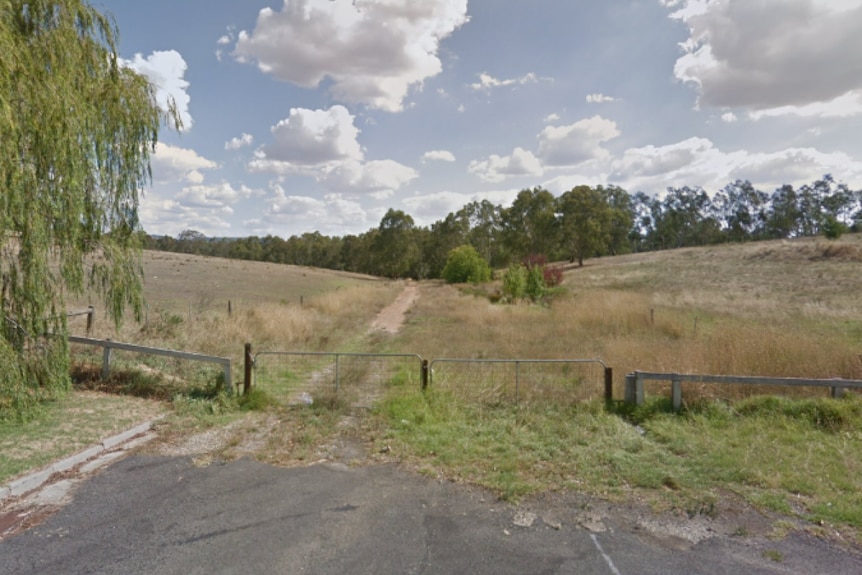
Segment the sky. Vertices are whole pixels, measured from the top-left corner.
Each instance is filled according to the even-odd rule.
[[[424,227],[476,200],[508,206],[520,190],[540,186],[558,195],[578,185],[614,185],[659,196],[669,187],[702,186],[710,195],[740,178],[769,193],[782,184],[803,185],[828,174],[858,190],[862,184],[862,0],[146,0],[94,0],[95,8],[113,15],[119,28],[121,61],[151,79],[162,105],[173,97],[184,121],[181,131],[162,130],[152,162],[153,184],[143,191],[139,216],[147,233],[174,235],[193,229],[210,237],[291,236],[315,231],[331,236],[358,234],[377,227],[388,208],[403,210]]]

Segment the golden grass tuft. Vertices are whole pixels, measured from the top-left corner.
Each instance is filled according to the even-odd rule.
[[[843,244],[820,244],[811,240],[702,248],[604,259],[567,273],[566,284],[571,292],[555,297],[549,306],[492,304],[487,298],[441,284],[426,284],[399,343],[400,349],[432,358],[601,358],[615,369],[616,395],[621,396],[623,375],[636,370],[721,375],[756,375],[782,377],[862,379],[862,291],[862,267],[837,257],[814,261],[810,256],[826,248],[853,253],[860,248],[859,238],[851,237]]]

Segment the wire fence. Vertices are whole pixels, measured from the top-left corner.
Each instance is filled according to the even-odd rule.
[[[530,403],[549,402],[564,404],[607,398],[609,368],[599,359],[570,359],[548,360],[513,359],[436,359],[430,362],[430,384],[433,389],[444,391],[466,401],[488,404],[513,403],[521,405]]]

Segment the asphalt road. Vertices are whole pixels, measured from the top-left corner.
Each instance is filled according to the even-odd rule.
[[[584,575],[862,573],[862,559],[858,554],[798,533],[779,541],[727,536],[707,537],[697,543],[658,538],[635,529],[622,511],[617,517],[603,517],[592,531],[577,524],[584,511],[564,499],[547,498],[517,507],[497,501],[486,492],[403,472],[392,464],[352,468],[335,463],[289,469],[275,468],[246,459],[196,468],[189,458],[132,456],[119,461],[78,486],[71,501],[38,526],[0,542],[0,575],[146,574],[367,574],[580,574]]]

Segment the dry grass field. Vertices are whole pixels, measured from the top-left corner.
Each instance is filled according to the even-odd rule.
[[[600,358],[615,369],[615,397],[622,397],[623,375],[634,370],[690,373],[862,379],[862,237],[852,234],[832,243],[818,239],[698,248],[588,260],[583,268],[568,267],[562,288],[541,305],[495,305],[487,296],[500,288],[496,282],[477,288],[423,281],[400,332],[368,331],[376,315],[401,292],[404,284],[320,270],[149,252],[145,256],[149,309],[144,323],[126,322],[120,331],[98,319],[93,336],[234,358],[234,379],[240,378],[243,343],[251,342],[257,350],[394,352],[419,354],[426,358]],[[160,433],[167,445],[181,445],[183,436],[228,425],[203,460],[250,455],[275,464],[302,464],[348,452],[347,462],[392,458],[428,475],[481,484],[512,500],[535,492],[574,490],[621,502],[632,498],[685,515],[719,513],[730,499],[793,518],[791,524],[823,537],[842,533],[858,544],[862,527],[862,400],[852,394],[845,400],[829,400],[821,390],[805,390],[792,399],[750,398],[748,389],[685,389],[686,410],[678,416],[657,399],[667,396],[660,384],[647,387],[648,405],[632,412],[607,410],[600,400],[577,403],[538,402],[475,404],[434,386],[422,394],[415,375],[399,373],[374,408],[356,413],[348,402],[331,396],[316,397],[313,406],[288,405],[289,385],[260,388],[250,402],[240,405],[199,392],[213,386],[217,375],[192,364],[118,354],[116,366],[154,396],[172,398]],[[97,372],[101,354],[75,349],[80,367]],[[141,415],[151,413],[153,402],[127,396],[127,402],[143,401]],[[73,332],[83,332],[83,318],[76,318]],[[111,389],[133,392],[119,380]],[[0,428],[0,440],[14,432]],[[36,441],[46,441],[43,427]]]
[[[97,301],[84,298],[70,304],[71,311],[79,311],[92,302],[97,312],[91,336],[130,343],[230,357],[234,361],[233,379],[242,379],[242,357],[244,342],[276,348],[337,348],[350,342],[356,331],[362,332],[380,309],[397,296],[401,286],[366,276],[314,269],[156,252],[144,252],[146,315],[140,324],[128,316],[118,331],[104,316]],[[65,399],[46,405],[37,418],[23,425],[13,421],[0,424],[0,482],[83,448],[121,430],[166,413],[165,432],[171,433],[226,423],[241,416],[215,401],[197,400],[192,396],[208,393],[218,381],[219,369],[206,364],[115,351],[112,363],[114,374],[109,382],[98,381],[102,360],[102,349],[73,345],[73,364],[79,378],[87,380]],[[70,319],[70,333],[85,335],[86,317]],[[227,314],[228,300],[232,303],[233,313]]]
[[[621,397],[622,376],[634,370],[710,374],[862,379],[862,237],[849,236],[837,242],[811,239],[698,248],[589,260],[584,268],[570,268],[565,275],[565,293],[551,298],[547,306],[498,306],[472,291],[460,292],[452,286],[436,284],[425,287],[398,346],[431,357],[564,358],[602,358],[616,370],[617,396]]]

